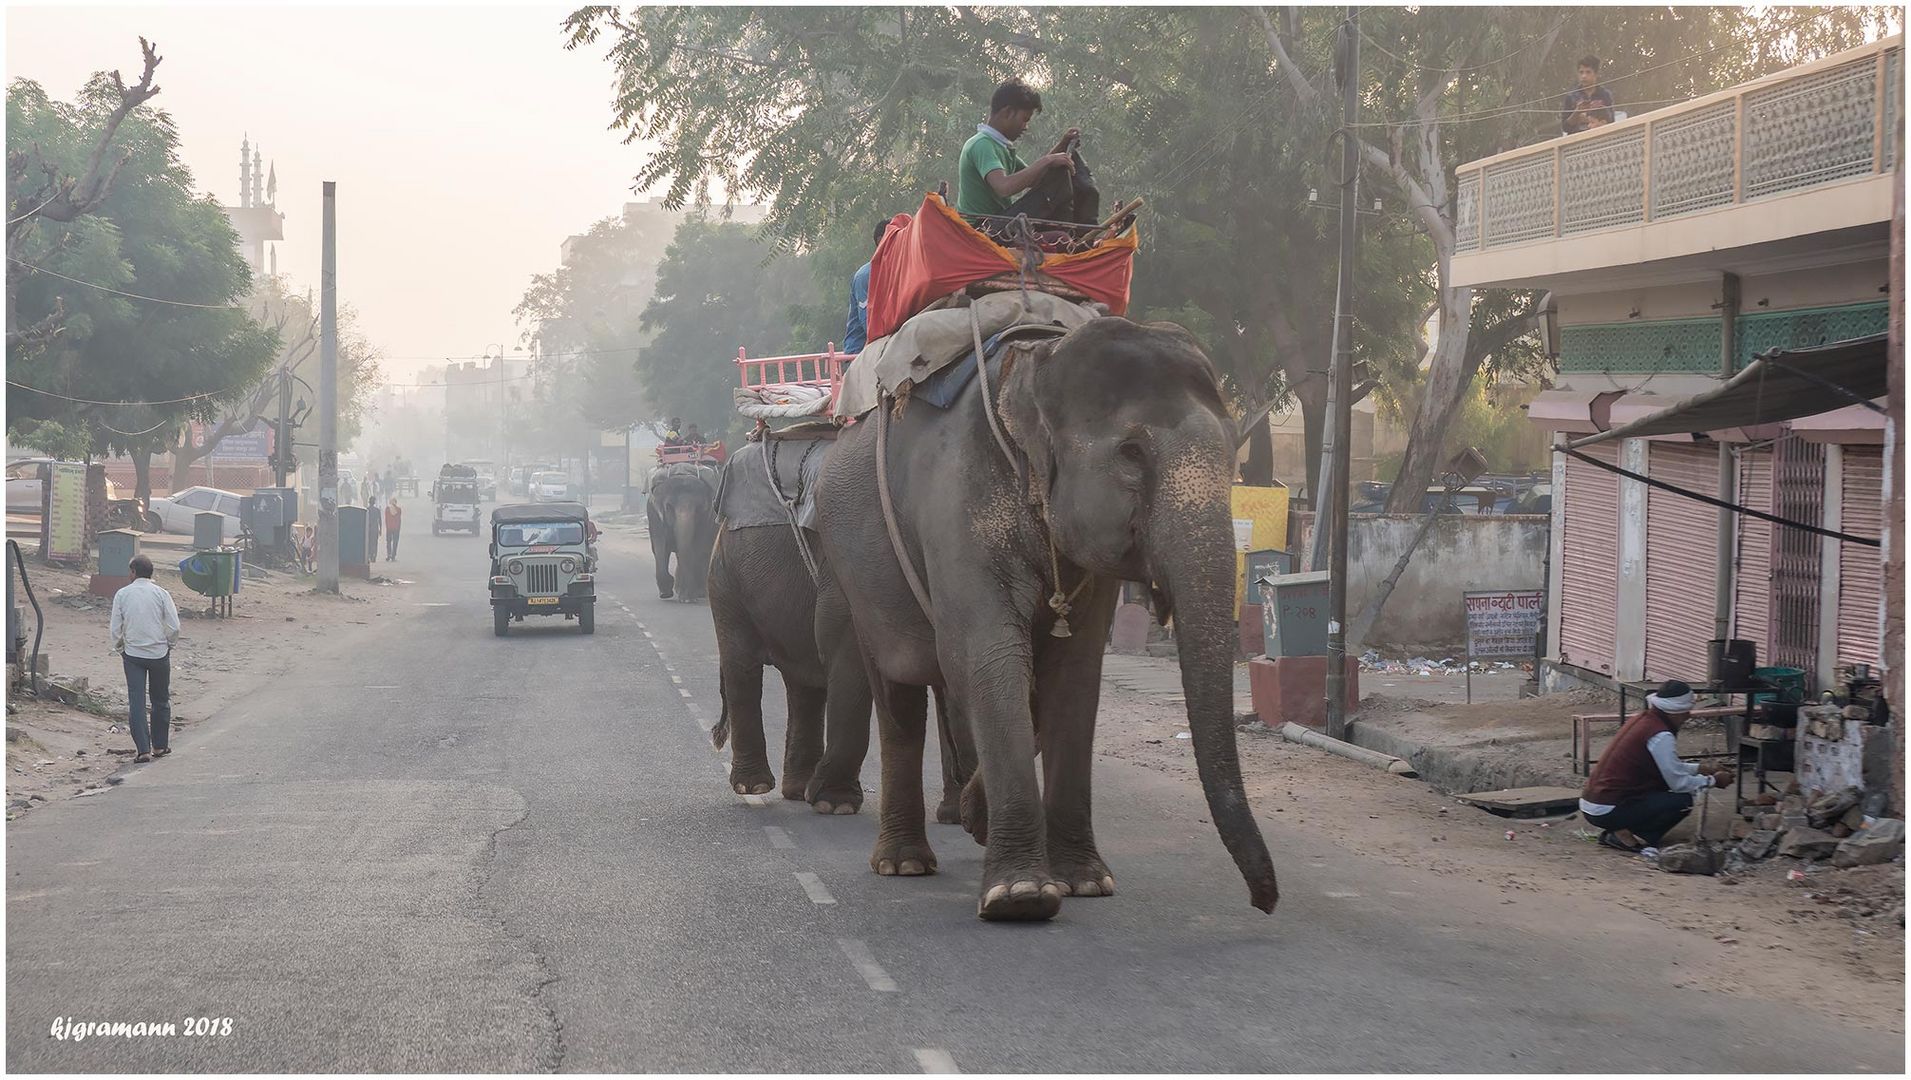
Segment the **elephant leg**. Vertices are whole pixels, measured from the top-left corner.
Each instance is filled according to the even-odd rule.
[[[1043,770],[1047,853],[1050,867],[1066,893],[1077,897],[1114,895],[1114,878],[1097,850],[1092,825],[1091,774],[1094,736],[1105,636],[1090,629],[1106,626],[1116,597],[1115,583],[1101,580],[1088,598],[1074,606],[1082,631],[1069,638],[1038,638],[1034,703]]]
[[[935,872],[937,864],[926,834],[922,776],[927,697],[924,687],[890,684],[871,671],[882,754],[879,832],[869,865],[882,876],[917,876]]]
[[[655,567],[656,582],[660,598],[671,599],[674,592],[674,580],[669,570],[670,549],[666,538],[657,535],[653,532],[652,539],[653,559]]]
[[[823,756],[810,783],[807,798],[818,813],[851,814],[858,812],[865,797],[859,775],[868,751],[872,698],[867,670],[842,595],[827,583],[818,593],[816,636],[828,674],[828,685]]]
[[[940,687],[934,691],[938,728],[943,789],[942,798],[936,809],[936,821],[941,824],[962,824],[961,802],[965,785],[975,773],[973,739],[966,726],[952,712],[946,693]]]
[[[732,757],[729,782],[737,794],[764,794],[775,788],[775,778],[768,761],[762,711],[763,668],[753,652],[742,648],[726,649],[720,644],[720,668],[723,708],[731,733]]]
[[[1044,809],[1036,778],[1034,718],[1031,709],[1031,653],[1026,640],[1016,640],[1013,619],[1005,616],[992,627],[952,625],[948,632],[938,625],[938,640],[952,651],[942,662],[954,708],[973,733],[982,789],[987,790],[986,843],[978,915],[991,920],[1051,919],[1060,909],[1063,892],[1050,871],[1045,846]]]
[[[799,685],[790,681],[786,674],[785,678],[788,719],[786,731],[782,795],[787,800],[804,800],[823,751],[826,692],[824,688]]]

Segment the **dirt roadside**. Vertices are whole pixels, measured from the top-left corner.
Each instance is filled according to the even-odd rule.
[[[105,789],[131,762],[135,752],[127,728],[125,683],[121,660],[109,647],[110,599],[87,594],[88,573],[29,563],[28,572],[46,621],[41,650],[48,678],[68,687],[85,687],[76,706],[18,691],[7,695],[7,816],[10,821],[46,803]],[[173,655],[172,697],[175,745],[188,750],[192,727],[270,678],[290,669],[319,637],[348,632],[394,614],[405,590],[402,566],[371,582],[347,580],[339,597],[312,592],[313,578],[279,572],[243,582],[230,619],[206,617],[207,600],[183,586],[175,564],[158,565],[154,579],[171,593],[181,615],[181,633]],[[32,646],[34,612],[26,606],[28,648]]]
[[[1421,781],[1404,779],[1282,739],[1257,727],[1239,734],[1243,770],[1256,812],[1307,832],[1351,855],[1493,888],[1506,904],[1544,906],[1569,896],[1614,905],[1691,936],[1702,963],[1685,965],[1680,988],[1793,1001],[1821,1013],[1879,1030],[1903,1033],[1905,867],[1895,864],[1841,870],[1812,865],[1802,882],[1788,881],[1787,872],[1807,865],[1785,857],[1752,864],[1739,874],[1712,878],[1665,874],[1648,863],[1598,846],[1578,817],[1513,821],[1459,803]],[[1097,751],[1101,756],[1183,776],[1198,785],[1185,712],[1105,684],[1098,722]],[[1711,814],[1708,831],[1722,836],[1730,824],[1725,815]]]

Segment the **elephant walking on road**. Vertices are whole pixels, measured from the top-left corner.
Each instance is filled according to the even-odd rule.
[[[709,596],[720,660],[722,713],[711,735],[715,746],[732,745],[731,786],[739,794],[765,794],[777,785],[768,755],[761,702],[764,666],[776,667],[784,683],[788,709],[781,791],[786,799],[808,801],[819,814],[855,814],[864,800],[859,773],[868,750],[871,703],[868,681],[843,594],[811,529],[792,527],[782,496],[800,499],[806,482],[813,482],[828,440],[772,437],[781,454],[771,454],[772,442],[747,444],[725,464],[721,489],[718,536],[710,563]],[[958,822],[957,802],[974,760],[950,744],[954,737],[945,721],[944,790],[938,820]],[[773,457],[782,491],[771,488],[765,456]]]
[[[817,500],[822,547],[833,565],[857,567],[840,580],[868,659],[882,747],[881,824],[871,864],[880,872],[935,868],[922,817],[921,760],[925,720],[924,687],[943,687],[971,732],[979,767],[963,794],[963,821],[986,846],[978,914],[991,919],[1049,918],[1065,896],[1108,895],[1115,882],[1097,847],[1092,825],[1090,770],[1104,646],[1119,580],[1150,581],[1175,618],[1193,748],[1213,822],[1249,886],[1253,906],[1272,911],[1278,895],[1273,865],[1245,797],[1235,739],[1232,693],[1234,552],[1229,501],[1236,441],[1214,369],[1193,339],[1179,327],[1099,317],[1057,339],[1012,344],[945,410],[912,400],[896,419],[888,402],[842,435],[823,468]],[[881,480],[885,472],[894,515],[885,514]],[[995,416],[985,411],[985,387],[996,392]]]
[[[715,505],[719,474],[715,465],[678,463],[661,467],[652,474],[646,486],[646,514],[655,567],[657,586],[661,598],[692,602],[704,598],[709,564],[716,535]],[[676,560],[676,575],[669,572],[672,555]]]

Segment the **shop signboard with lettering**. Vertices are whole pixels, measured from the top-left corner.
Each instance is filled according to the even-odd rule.
[[[80,560],[86,556],[86,503],[87,467],[84,463],[56,462],[49,465],[48,494],[44,539],[45,557],[51,560]]]
[[[1534,656],[1537,636],[1544,609],[1544,590],[1494,590],[1490,591],[1468,591],[1463,594],[1467,633],[1467,700],[1471,700],[1471,668],[1473,659],[1529,658]]]

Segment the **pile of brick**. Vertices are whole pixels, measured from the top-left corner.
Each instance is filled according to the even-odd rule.
[[[1732,828],[1737,854],[1745,860],[1760,860],[1776,855],[1802,860],[1829,860],[1831,866],[1844,867],[1878,864],[1902,858],[1905,841],[1903,820],[1877,817],[1865,813],[1865,792],[1853,786],[1832,792],[1800,791],[1794,788],[1781,797],[1763,793]]]

